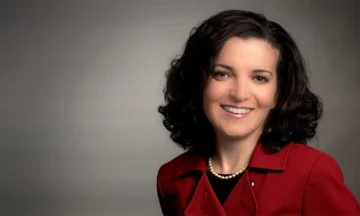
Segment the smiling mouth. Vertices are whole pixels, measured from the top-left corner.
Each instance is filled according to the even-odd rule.
[[[236,108],[231,106],[221,105],[222,108],[226,111],[233,114],[239,115],[243,115],[249,113],[254,109],[250,108]]]

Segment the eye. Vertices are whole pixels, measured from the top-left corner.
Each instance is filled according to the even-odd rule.
[[[266,83],[270,80],[264,76],[255,76],[254,78],[256,82],[265,83]]]
[[[218,71],[215,71],[213,74],[213,77],[218,80],[222,80],[230,76],[229,75],[227,72]]]

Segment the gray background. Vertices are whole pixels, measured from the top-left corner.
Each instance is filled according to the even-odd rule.
[[[336,157],[343,171],[346,183],[359,200],[360,196],[359,147],[360,134],[359,69],[359,1],[354,0],[334,1],[327,0],[319,1],[264,1],[197,0],[191,1],[66,1],[1,1],[0,10],[0,160],[0,215],[7,215],[160,215],[156,193],[155,179],[159,166],[182,151],[172,144],[157,112],[157,106],[163,102],[162,89],[165,80],[164,74],[172,57],[179,53],[192,27],[219,10],[226,9],[248,9],[263,13],[281,24],[293,35],[307,60],[313,90],[322,97],[325,103],[325,112],[318,131],[318,138],[310,144]]]

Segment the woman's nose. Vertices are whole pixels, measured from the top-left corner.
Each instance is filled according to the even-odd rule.
[[[230,95],[233,100],[237,101],[241,101],[245,100],[249,98],[250,91],[249,88],[249,83],[244,79],[242,79],[235,82],[234,83],[230,91]]]

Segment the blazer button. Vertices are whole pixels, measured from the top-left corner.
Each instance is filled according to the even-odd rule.
[[[254,181],[250,181],[251,188],[252,187],[256,186],[255,185]]]

